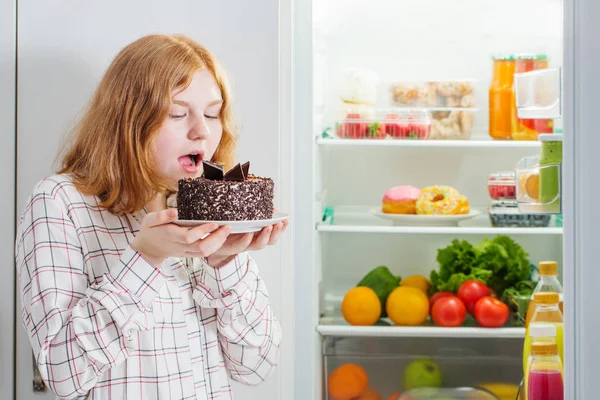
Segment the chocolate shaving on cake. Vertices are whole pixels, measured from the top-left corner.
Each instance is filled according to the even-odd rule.
[[[242,167],[243,173],[245,178],[249,177],[248,176],[250,164],[250,162],[247,162],[242,165]]]
[[[224,175],[224,180],[229,181],[242,181],[246,180],[246,176],[243,171],[242,166],[238,164],[235,166]]]

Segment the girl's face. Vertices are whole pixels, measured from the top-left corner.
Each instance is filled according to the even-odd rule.
[[[161,127],[155,139],[152,154],[154,161],[159,173],[170,181],[175,189],[179,179],[199,177],[202,172],[202,160],[210,160],[217,148],[223,132],[220,117],[222,102],[222,97],[220,89],[211,72],[204,67],[196,72],[189,87],[182,91],[175,91],[171,98],[171,107],[169,115]]]

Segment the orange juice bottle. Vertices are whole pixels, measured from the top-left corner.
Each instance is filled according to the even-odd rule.
[[[516,64],[514,55],[493,56],[493,75],[489,90],[489,134],[493,139],[500,140],[512,140],[512,133],[518,129],[518,121],[516,111],[515,93],[513,89],[515,68]]]
[[[563,312],[563,289],[557,277],[558,275],[558,266],[556,261],[543,261],[538,264],[538,268],[540,276],[540,279],[531,297],[531,298],[526,315],[526,327],[528,326],[535,307],[534,294],[542,292],[554,292],[559,294],[559,308],[562,314]]]
[[[564,364],[563,317],[558,305],[559,299],[559,294],[551,292],[541,292],[534,294],[535,308],[529,325],[526,331],[526,335],[523,353],[523,368],[524,374],[527,370],[527,361],[530,355],[531,349],[531,344],[532,340],[530,331],[535,324],[551,324],[555,326],[556,332],[556,342],[558,349],[558,354]]]

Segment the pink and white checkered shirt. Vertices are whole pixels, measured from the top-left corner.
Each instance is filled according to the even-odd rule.
[[[247,253],[240,254],[230,263],[218,269],[208,266],[203,259],[168,258],[157,270],[129,245],[138,231],[146,210],[131,215],[117,216],[98,206],[98,198],[81,194],[66,175],[55,175],[37,184],[19,221],[16,244],[16,263],[22,307],[22,321],[27,332],[43,379],[58,397],[68,399],[232,399],[229,378],[251,385],[263,382],[278,362],[281,327],[272,312],[264,282],[259,278],[256,264]]]

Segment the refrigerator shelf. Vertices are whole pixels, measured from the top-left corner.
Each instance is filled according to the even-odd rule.
[[[496,338],[523,339],[525,336],[525,328],[513,328],[509,327],[503,328],[461,327],[453,328],[448,328],[432,326],[353,326],[346,323],[342,317],[325,317],[320,319],[320,323],[315,330],[322,336],[359,337],[396,337],[459,338]]]
[[[535,149],[540,147],[540,141],[525,141],[477,140],[404,140],[382,139],[349,139],[325,138],[319,137],[316,142],[319,146],[327,148],[348,147],[395,147],[418,148],[481,148],[502,149],[525,148],[531,148]]]
[[[412,226],[370,225],[352,225],[336,224],[334,225],[319,223],[316,228],[318,232],[351,233],[385,233],[408,234],[437,234],[460,235],[563,235],[563,228],[558,227],[540,228],[514,227],[416,227]]]

